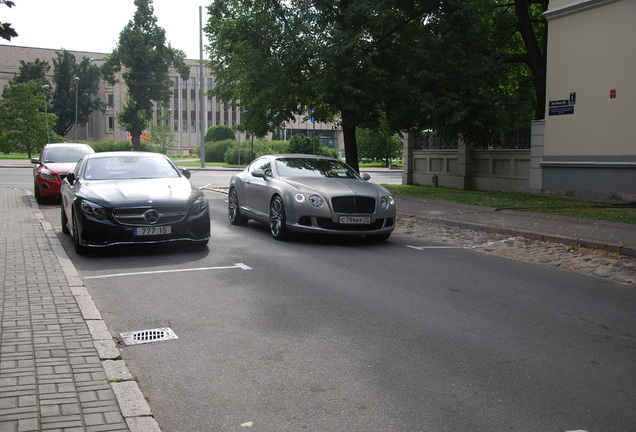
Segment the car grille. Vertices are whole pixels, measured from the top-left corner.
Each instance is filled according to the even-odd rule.
[[[374,213],[376,205],[375,199],[370,197],[356,196],[351,196],[335,197],[331,199],[332,205],[335,212],[339,213],[360,214],[358,213],[370,214]]]
[[[132,225],[136,226],[153,225],[158,225],[174,223],[181,221],[186,216],[187,210],[187,206],[162,206],[160,207],[148,207],[126,208],[117,208],[113,210],[113,216],[116,221],[123,225]]]

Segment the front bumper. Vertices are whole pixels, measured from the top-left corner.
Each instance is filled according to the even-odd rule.
[[[147,244],[188,241],[201,242],[209,240],[210,236],[210,220],[209,209],[199,214],[188,216],[184,220],[170,224],[171,234],[165,234],[141,236],[134,234],[136,227],[121,225],[105,219],[98,219],[84,214],[78,222],[79,244],[88,247],[104,247],[127,244]]]

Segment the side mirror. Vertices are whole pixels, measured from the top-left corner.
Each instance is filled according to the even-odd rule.
[[[66,177],[65,180],[69,182],[68,183],[72,185],[74,183],[75,179],[75,173],[73,172],[69,172]]]
[[[372,177],[367,173],[362,173],[361,176],[363,180],[367,181]]]
[[[182,168],[180,169],[183,175],[188,179],[190,179],[191,175],[191,173],[188,169]]]
[[[39,158],[32,158],[30,159],[32,164],[39,164],[40,162]]]
[[[263,169],[256,169],[252,171],[251,174],[253,177],[264,178],[262,179],[266,178],[266,177],[265,173]]]

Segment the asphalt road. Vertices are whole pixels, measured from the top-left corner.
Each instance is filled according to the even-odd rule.
[[[225,195],[208,191],[212,210],[212,238],[207,252],[193,252],[185,248],[120,248],[80,257],[73,254],[70,237],[58,233],[112,334],[170,326],[179,339],[122,347],[123,355],[146,397],[163,431],[336,431],[627,431],[636,429],[636,317],[636,293],[628,287],[551,268],[491,256],[467,249],[440,248],[425,240],[395,235],[383,244],[371,244],[360,238],[303,237],[289,242],[274,242],[265,226],[250,222],[246,227],[232,227],[227,221]],[[41,208],[59,233],[59,208],[53,205]]]

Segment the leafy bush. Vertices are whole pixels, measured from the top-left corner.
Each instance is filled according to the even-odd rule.
[[[250,162],[251,162],[250,157],[250,148],[246,146],[242,146],[240,150],[240,162],[238,156],[238,146],[233,146],[228,148],[225,154],[224,159],[227,164],[232,165],[245,165]]]
[[[229,148],[237,146],[237,141],[234,139],[226,139],[228,140],[206,142],[205,149],[205,156],[206,162],[223,162],[225,159],[225,154]]]
[[[112,151],[132,151],[133,149],[132,143],[128,141],[122,141],[106,140],[104,141],[94,142],[88,143],[97,153],[101,152]],[[144,151],[157,152],[161,152],[161,148],[150,145],[152,144],[141,142],[141,150]]]
[[[225,125],[218,125],[208,129],[205,136],[204,141],[207,142],[212,142],[229,140],[233,140],[236,138],[233,130],[229,127]]]
[[[325,145],[319,142],[318,138],[313,138],[303,135],[295,135],[289,142],[289,153],[312,154],[320,155],[324,156],[337,157],[338,155],[336,150]]]

